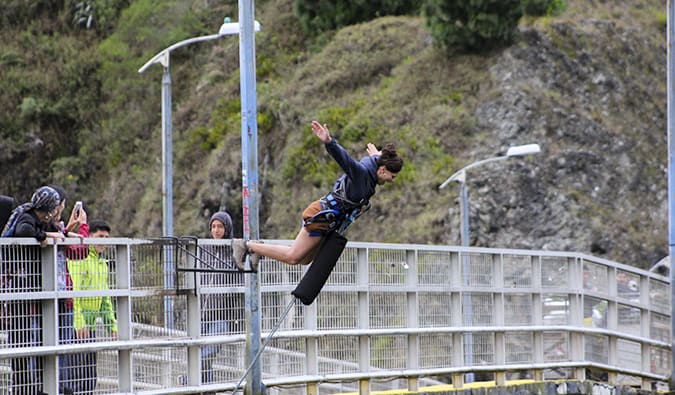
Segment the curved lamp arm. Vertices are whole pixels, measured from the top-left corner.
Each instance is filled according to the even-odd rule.
[[[456,172],[443,182],[439,187],[439,189],[445,188],[450,182],[455,181],[461,183],[465,183],[465,172],[469,169],[491,162],[504,160],[514,156],[522,156],[541,152],[540,146],[537,144],[529,144],[525,145],[510,147],[507,151],[506,155],[502,156],[494,157],[474,162],[464,167]]]
[[[169,66],[169,56],[170,52],[176,49],[193,43],[217,39],[227,35],[238,34],[240,29],[238,22],[225,22],[218,31],[220,33],[192,38],[181,41],[170,46],[161,51],[143,65],[138,71],[139,73],[143,73],[147,68],[156,63],[161,63],[165,68]],[[254,30],[257,32],[261,30],[261,26],[258,21],[254,21]]]

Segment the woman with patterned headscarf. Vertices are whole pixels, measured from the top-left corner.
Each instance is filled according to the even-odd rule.
[[[32,196],[31,201],[23,204],[14,209],[2,233],[2,237],[33,237],[40,241],[42,246],[46,246],[46,240],[48,236],[55,239],[63,239],[64,235],[59,232],[49,232],[47,227],[52,220],[60,203],[61,199],[59,194],[54,188],[47,186],[42,186],[36,190]]]
[[[61,198],[56,190],[45,185],[35,191],[30,201],[15,208],[3,230],[2,237],[35,237],[44,248],[47,237],[56,238],[64,238],[64,234],[57,232],[48,232],[48,227],[57,211]],[[8,327],[10,327],[8,342],[10,347],[30,347],[42,345],[42,333],[40,303],[32,300],[9,301],[5,307]],[[2,276],[2,286],[15,291],[33,292],[42,290],[40,261],[26,261],[15,255],[33,247],[27,245],[26,248],[2,250],[2,265],[0,269]],[[42,375],[43,357],[20,357],[11,359],[13,393],[42,393]]]

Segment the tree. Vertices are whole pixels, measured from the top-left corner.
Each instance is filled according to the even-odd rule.
[[[429,28],[436,44],[445,49],[459,49],[472,52],[479,52],[510,44],[515,39],[517,32],[517,26],[522,13],[520,0],[426,0],[423,11]]]

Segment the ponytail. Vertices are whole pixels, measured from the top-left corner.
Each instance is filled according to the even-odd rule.
[[[403,166],[403,159],[397,155],[396,148],[393,143],[387,143],[381,151],[381,156],[378,158],[377,163],[378,167],[383,165],[389,171],[393,173],[399,173]]]

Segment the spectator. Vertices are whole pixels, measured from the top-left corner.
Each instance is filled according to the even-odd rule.
[[[220,335],[240,330],[239,326],[244,324],[244,302],[242,293],[221,292],[223,293],[206,293],[201,296],[202,314],[202,335]],[[222,210],[213,214],[209,222],[209,227],[212,238],[217,239],[231,239],[233,235],[233,227],[230,215]],[[221,287],[243,286],[244,282],[243,273],[209,273],[202,275],[203,286],[208,288]],[[216,381],[213,363],[217,355],[221,350],[221,345],[210,345],[202,348],[201,352],[202,364],[202,383],[210,383]],[[236,270],[229,254],[221,254],[218,249],[223,246],[209,246],[209,251],[203,254],[205,265],[212,269],[226,269]]]
[[[73,298],[74,327],[77,340],[83,342],[94,342],[96,337],[96,320],[100,317],[113,339],[117,339],[117,323],[114,307],[110,296],[97,296]],[[75,253],[73,257],[68,259],[67,264],[75,291],[96,290],[108,290],[109,267],[107,261],[101,255],[105,250],[105,246],[99,245],[92,245]],[[95,351],[78,355],[75,362],[76,366],[70,371],[78,376],[72,378],[72,388],[76,393],[87,394],[94,394],[97,382],[97,355]],[[96,220],[86,224],[86,213],[82,208],[79,213],[85,221],[81,221],[78,231],[82,237],[103,238],[109,238],[111,229],[106,221]]]
[[[13,210],[16,205],[16,201],[13,197],[5,195],[0,195],[0,229],[3,229]]]
[[[3,230],[2,237],[33,237],[40,242],[43,247],[47,245],[47,237],[59,239],[64,237],[62,233],[48,231],[48,226],[55,214],[60,201],[59,193],[51,187],[44,186],[37,189],[32,196],[31,201],[14,208]],[[41,304],[33,300],[21,300],[8,303],[7,308],[9,339],[9,347],[30,347],[42,345]],[[20,259],[15,254],[25,255],[30,246],[26,246],[21,249],[3,249],[2,271],[5,284],[2,285],[11,291],[30,292],[42,291],[42,274],[39,260],[35,261]],[[11,359],[13,395],[29,395],[42,394],[42,357],[23,357]]]
[[[79,224],[76,217],[75,208],[73,208],[69,220],[68,226],[65,225],[61,218],[62,214],[65,209],[67,195],[64,189],[59,186],[49,185],[59,193],[60,203],[57,207],[56,212],[52,221],[47,227],[49,231],[59,232],[69,237],[83,237],[77,233],[67,231],[76,228]],[[60,299],[58,305],[59,329],[59,344],[69,344],[73,343],[75,339],[75,335],[73,327],[73,303],[72,298]],[[64,249],[58,249],[56,257],[57,271],[56,285],[58,291],[63,291],[72,290],[72,281],[68,272],[66,255],[71,256],[77,247],[69,246],[64,253]],[[70,385],[73,369],[74,356],[71,354],[63,354],[59,356],[59,383],[60,393],[68,395],[73,393]],[[84,217],[86,223],[86,214]]]

